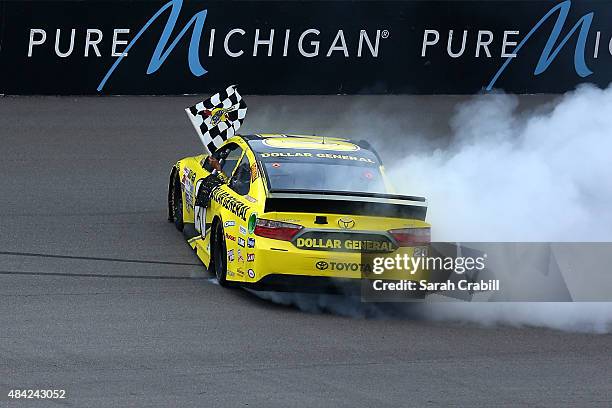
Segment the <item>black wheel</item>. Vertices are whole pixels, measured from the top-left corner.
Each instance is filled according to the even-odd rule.
[[[215,224],[213,233],[214,235],[212,256],[211,263],[212,268],[211,272],[215,274],[219,284],[224,287],[230,286],[226,279],[227,273],[227,253],[226,244],[223,227],[220,221]]]
[[[183,220],[183,216],[182,193],[180,183],[177,177],[175,175],[174,179],[171,197],[172,213],[172,220],[179,231],[183,231],[184,225]]]

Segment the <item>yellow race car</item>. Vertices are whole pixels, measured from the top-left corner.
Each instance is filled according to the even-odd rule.
[[[184,235],[203,263],[222,286],[238,285],[257,290],[312,292],[335,292],[371,274],[362,256],[369,253],[424,255],[414,252],[430,242],[430,226],[425,221],[427,206],[425,198],[395,195],[384,174],[384,168],[377,153],[365,142],[351,142],[345,139],[309,136],[261,135],[237,135],[224,142],[211,156],[202,155],[180,159],[171,170],[168,193],[169,218]],[[425,279],[426,270],[410,274],[412,280]]]

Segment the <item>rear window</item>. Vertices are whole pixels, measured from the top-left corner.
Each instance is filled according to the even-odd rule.
[[[317,161],[310,162],[302,161],[290,161],[285,158],[273,160],[263,161],[269,184],[271,189],[319,190],[336,192],[349,191],[354,192],[385,193],[386,191],[382,176],[378,165],[358,165],[354,162],[350,164],[328,163]]]

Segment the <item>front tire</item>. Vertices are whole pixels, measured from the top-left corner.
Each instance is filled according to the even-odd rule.
[[[227,251],[224,231],[221,222],[216,222],[213,233],[214,239],[214,244],[211,263],[213,267],[213,271],[215,274],[219,284],[224,287],[230,286],[226,278],[227,276]]]
[[[183,231],[184,228],[183,213],[182,192],[180,183],[177,176],[175,176],[174,179],[171,197],[172,213],[172,220],[176,227],[178,231]]]

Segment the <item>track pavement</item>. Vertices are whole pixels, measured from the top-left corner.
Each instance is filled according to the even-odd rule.
[[[199,145],[182,111],[194,97],[0,98],[0,392],[0,406],[62,406],[83,407],[118,406],[294,407],[502,406],[611,406],[611,336],[565,333],[542,329],[488,328],[396,319],[356,319],[328,314],[312,314],[267,302],[241,290],[226,290],[214,284],[172,225],[166,222],[165,193],[169,167],[178,158],[198,151]],[[397,128],[417,132],[429,131],[443,143],[446,121],[459,98],[361,97],[347,104],[338,97],[250,98],[249,130],[320,132],[330,127],[335,131],[342,130],[344,117],[366,106],[392,111],[398,100],[410,108]],[[67,399],[59,401],[8,401],[6,394],[10,388],[66,388]],[[315,119],[310,126],[297,112],[306,110]]]

